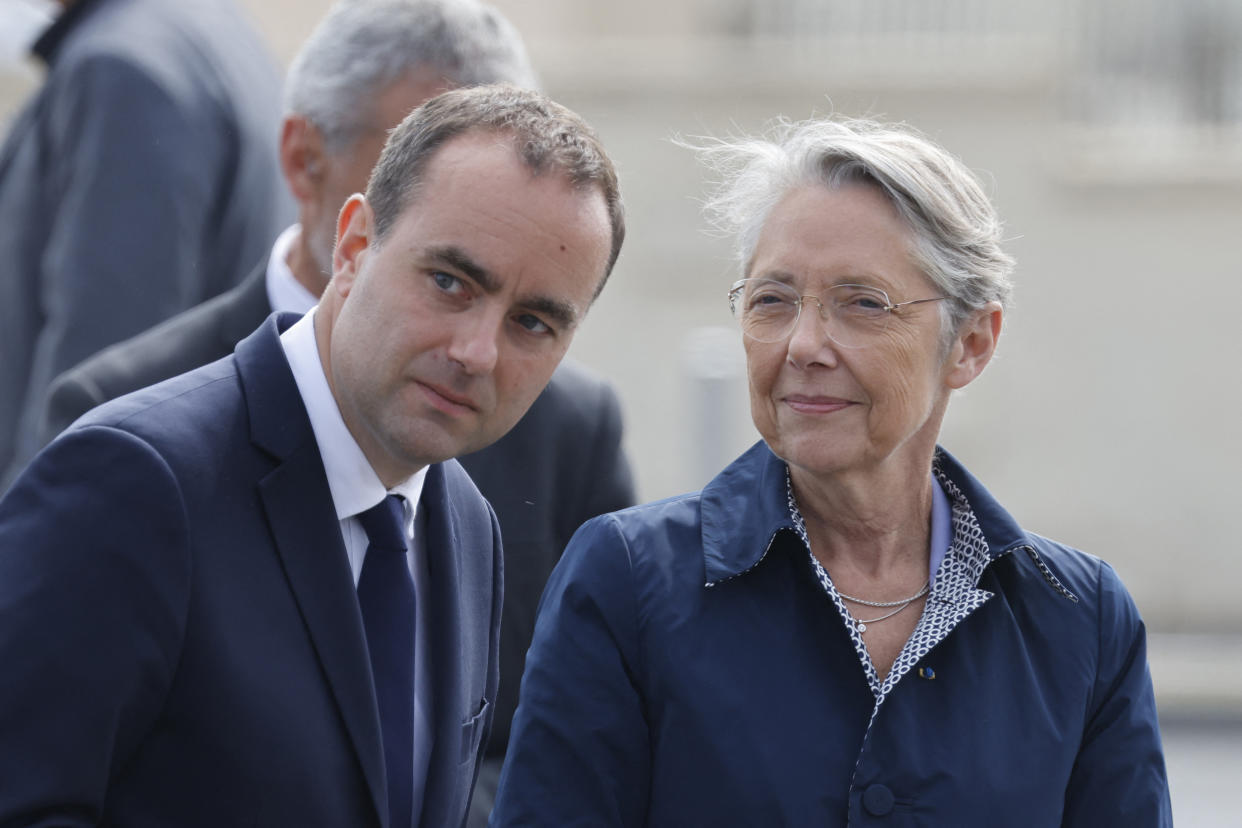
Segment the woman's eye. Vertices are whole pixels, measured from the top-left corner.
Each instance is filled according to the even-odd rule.
[[[838,297],[837,302],[838,307],[854,311],[873,313],[887,310],[887,304],[883,298],[873,293],[863,291],[859,292],[848,293]]]
[[[785,304],[790,304],[790,299],[781,294],[773,292],[761,292],[753,295],[750,300],[750,306],[753,308],[775,308]]]

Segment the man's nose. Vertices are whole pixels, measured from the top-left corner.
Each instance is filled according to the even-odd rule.
[[[505,321],[503,313],[498,309],[480,308],[477,312],[460,314],[448,350],[449,357],[462,366],[466,373],[472,375],[486,375],[496,367],[499,350],[498,344]]]

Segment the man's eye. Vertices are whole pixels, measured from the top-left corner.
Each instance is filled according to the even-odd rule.
[[[431,276],[437,288],[446,293],[455,294],[461,294],[464,289],[464,284],[461,279],[446,273],[440,272],[432,272]]]
[[[552,333],[552,329],[545,323],[537,317],[530,314],[521,314],[514,318],[520,326],[531,333],[542,335]]]

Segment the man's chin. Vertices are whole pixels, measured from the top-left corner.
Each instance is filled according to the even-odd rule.
[[[455,422],[436,413],[409,426],[394,443],[394,454],[399,455],[405,465],[412,466],[417,463],[417,468],[472,454],[493,444],[507,434],[516,423],[516,418],[512,423],[498,424],[492,421],[485,424],[476,419],[471,422]]]
[[[491,443],[466,435],[458,435],[436,428],[424,428],[416,435],[410,435],[409,439],[402,441],[399,447],[400,457],[405,465],[416,468],[447,461],[473,452]]]

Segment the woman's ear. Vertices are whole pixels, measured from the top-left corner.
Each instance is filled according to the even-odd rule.
[[[999,302],[989,302],[983,308],[973,312],[963,323],[954,341],[946,367],[946,384],[953,389],[959,389],[970,383],[981,373],[993,356],[1002,327],[1003,309]]]

